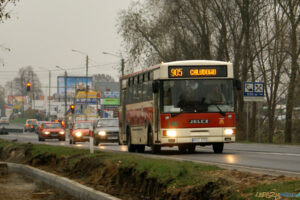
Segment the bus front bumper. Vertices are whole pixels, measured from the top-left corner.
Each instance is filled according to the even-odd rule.
[[[164,134],[164,130],[160,131],[162,132],[160,140],[160,144],[163,146],[172,146],[180,144],[188,144],[205,145],[209,145],[213,143],[231,143],[235,142],[236,138],[235,139],[235,128],[233,127],[225,128],[221,127],[223,128],[217,128],[197,129],[198,130],[192,129],[177,129],[173,130],[176,131],[176,136],[166,136],[166,134]],[[234,130],[234,134],[228,134],[226,130],[230,129]]]

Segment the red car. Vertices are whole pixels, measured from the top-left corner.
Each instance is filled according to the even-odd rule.
[[[70,144],[74,144],[77,142],[82,142],[89,141],[89,138],[92,137],[93,137],[93,122],[91,121],[75,121],[72,126],[70,130],[69,136],[70,140]]]
[[[38,136],[39,141],[45,141],[45,139],[58,139],[61,141],[65,141],[65,132],[62,126],[61,127],[61,123],[55,122],[43,122],[40,127],[39,129]]]

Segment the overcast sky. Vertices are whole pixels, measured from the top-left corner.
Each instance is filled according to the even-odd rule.
[[[57,81],[56,76],[63,74],[63,71],[57,71],[56,65],[66,68],[78,68],[82,67],[82,69],[68,70],[68,75],[85,75],[85,55],[76,52],[72,52],[71,48],[88,54],[91,59],[90,64],[89,75],[100,73],[111,74],[117,80],[118,74],[116,69],[120,62],[119,58],[108,55],[102,55],[103,51],[118,53],[121,51],[121,39],[117,32],[116,26],[118,17],[118,12],[129,7],[131,0],[20,0],[16,7],[11,8],[12,19],[5,21],[5,23],[0,25],[0,45],[10,49],[10,52],[0,48],[1,67],[0,68],[0,85],[4,85],[6,81],[12,80],[16,75],[19,68],[30,65],[35,69],[40,78],[43,87],[48,86],[48,72],[38,67],[54,70],[52,73],[52,86],[56,86]],[[56,93],[56,88],[51,90]],[[4,67],[1,66],[4,61]],[[43,89],[44,92],[48,90]]]

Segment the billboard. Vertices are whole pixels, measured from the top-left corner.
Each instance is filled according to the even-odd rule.
[[[8,95],[7,100],[9,105],[10,103],[10,106],[14,104],[20,104],[25,103],[25,96],[19,96],[13,95],[15,96],[10,95]]]
[[[86,87],[86,77],[84,76],[67,76],[67,96],[75,96],[75,91],[85,91]],[[63,76],[58,76],[57,79],[57,94],[62,97],[64,96],[65,92],[65,77]],[[92,85],[92,77],[88,77],[88,85],[90,89]]]
[[[86,99],[88,104],[95,104],[95,105],[97,104],[98,92],[93,91],[89,91],[88,94],[88,96],[86,96],[86,92],[84,91],[79,91],[76,95],[76,104],[86,104]]]
[[[105,91],[106,92],[101,92],[102,98],[119,98],[119,92]]]
[[[117,98],[108,98],[104,99],[101,99],[101,104],[105,106],[110,105],[117,105],[115,106],[119,105],[119,99]]]

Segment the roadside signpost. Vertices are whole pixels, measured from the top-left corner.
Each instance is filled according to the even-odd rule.
[[[261,102],[265,101],[265,86],[264,82],[244,82],[243,91],[244,101],[247,102]],[[248,139],[249,125],[248,121],[249,111],[249,103],[247,103],[247,141]],[[259,143],[260,141],[260,135],[258,132],[259,138]]]
[[[244,101],[264,101],[265,99],[265,94],[264,90],[265,86],[264,82],[244,82]]]

